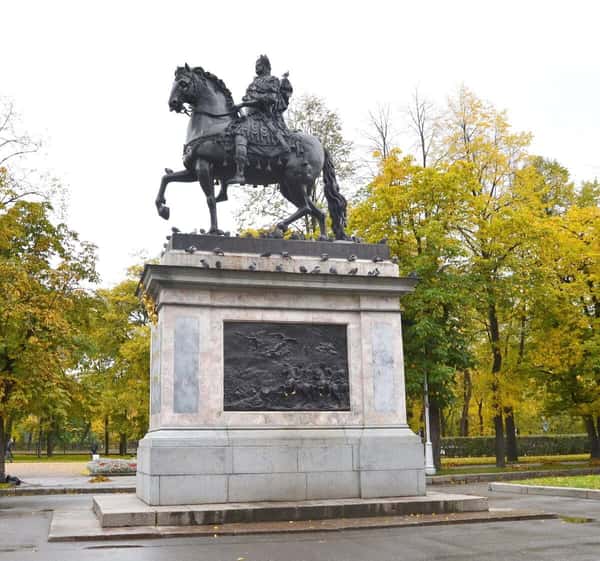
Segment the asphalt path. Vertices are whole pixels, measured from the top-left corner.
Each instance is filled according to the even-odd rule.
[[[46,539],[53,509],[77,510],[91,508],[90,495],[11,497],[0,498],[0,561],[85,561],[89,560],[132,561],[342,561],[388,561],[395,560],[418,561],[600,561],[600,501],[554,497],[488,492],[485,484],[472,485],[455,485],[434,490],[490,496],[490,507],[495,508],[512,508],[547,511],[562,515],[564,519],[411,527],[302,534],[280,534],[253,536],[202,537],[147,540],[48,543]],[[595,519],[584,523],[585,518]]]

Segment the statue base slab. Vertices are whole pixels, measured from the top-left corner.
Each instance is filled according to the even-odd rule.
[[[161,430],[150,433],[141,441],[138,450],[137,496],[150,505],[169,505],[261,501],[298,501],[316,499],[368,498],[425,495],[425,479],[422,442],[407,428],[338,428],[323,428],[172,430]]]

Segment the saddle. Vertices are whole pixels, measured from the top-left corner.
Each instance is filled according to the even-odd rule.
[[[234,148],[233,144],[235,135],[243,135],[247,141],[247,148],[248,156],[257,158],[268,159],[275,159],[281,157],[285,152],[277,136],[281,135],[292,149],[296,149],[294,135],[286,128],[274,120],[267,122],[266,118],[262,114],[259,113],[243,117],[232,124],[227,131],[226,136],[226,142],[225,146],[228,153],[233,153]]]

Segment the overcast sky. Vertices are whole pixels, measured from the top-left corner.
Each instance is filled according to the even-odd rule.
[[[0,11],[0,95],[13,98],[29,134],[45,139],[44,153],[35,161],[57,175],[70,190],[69,225],[99,247],[99,267],[104,285],[120,281],[137,252],[157,255],[172,224],[185,231],[208,226],[208,213],[200,187],[195,184],[171,184],[166,194],[172,217],[168,223],[157,216],[153,203],[164,167],[179,169],[187,117],[168,112],[167,101],[176,65],[200,65],[223,78],[238,102],[254,74],[256,55],[268,53],[276,76],[288,70],[297,96],[307,92],[319,95],[342,117],[346,137],[360,144],[368,113],[379,103],[389,103],[398,110],[407,105],[415,88],[440,104],[462,83],[500,109],[507,109],[513,128],[534,133],[533,151],[567,165],[576,181],[600,176],[597,136],[600,131],[599,4],[593,1],[389,1],[350,2],[272,1],[111,2],[3,0]],[[234,187],[230,192],[230,202],[219,205],[221,227],[233,230]]]

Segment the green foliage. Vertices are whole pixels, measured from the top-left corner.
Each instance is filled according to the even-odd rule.
[[[96,293],[95,313],[85,342],[86,352],[81,356],[79,371],[91,415],[101,419],[109,419],[112,429],[129,437],[141,438],[148,428],[150,337],[150,319],[143,302],[136,294],[138,269],[131,269],[129,278],[110,289],[99,289]]]
[[[531,134],[512,131],[506,115],[463,87],[450,99],[443,117],[435,124],[436,166],[424,168],[394,149],[381,163],[379,172],[368,187],[365,200],[353,207],[349,223],[354,232],[372,243],[387,237],[393,254],[399,258],[400,274],[417,273],[420,280],[415,292],[404,298],[407,389],[417,397],[425,373],[430,379],[434,401],[443,406],[451,405],[458,391],[453,382],[458,372],[470,371],[460,391],[477,397],[482,423],[492,420],[497,437],[498,466],[505,462],[502,447],[503,416],[527,403],[544,399],[547,388],[533,381],[531,353],[544,349],[535,359],[540,366],[548,359],[565,366],[578,360],[578,370],[569,372],[573,383],[586,390],[589,414],[598,415],[597,361],[598,351],[595,304],[592,294],[597,288],[598,223],[597,207],[578,211],[572,209],[575,200],[596,201],[598,184],[586,184],[578,195],[564,166],[528,153]],[[563,295],[561,305],[547,307],[548,292],[554,283]],[[547,338],[547,330],[540,329],[541,321],[555,325],[556,337]],[[556,365],[552,370],[560,386],[566,387]],[[574,312],[576,307],[589,312],[585,322]],[[469,413],[469,403],[464,404],[463,417]],[[580,334],[576,343],[568,332]],[[571,408],[570,414],[581,414],[581,409]],[[551,348],[569,347],[563,353]],[[550,320],[548,313],[555,308],[556,312]],[[585,364],[577,357],[587,356]]]
[[[90,295],[84,287],[85,283],[96,281],[94,245],[79,241],[77,234],[61,223],[55,225],[50,218],[51,207],[47,202],[31,202],[6,185],[7,170],[3,167],[0,171],[0,202],[0,231],[0,422],[4,423],[4,419],[17,419],[28,413],[33,413],[44,419],[53,430],[68,418],[77,392],[77,381],[70,371],[77,359],[81,331],[85,329],[89,318]],[[0,476],[4,472],[0,461]]]
[[[468,348],[469,323],[459,319],[469,297],[468,287],[457,273],[457,266],[464,257],[464,252],[444,227],[454,208],[460,205],[465,182],[465,168],[460,164],[451,164],[440,169],[426,168],[416,165],[412,157],[403,157],[398,150],[392,150],[390,157],[382,161],[380,172],[369,187],[367,200],[353,208],[350,217],[350,227],[367,241],[376,243],[382,238],[387,238],[392,254],[398,257],[401,274],[418,274],[419,280],[415,292],[403,300],[406,381],[408,394],[416,398],[422,395],[424,375],[428,376],[431,398],[441,406],[449,403],[453,397],[452,387],[456,370],[467,368],[473,360]]]

